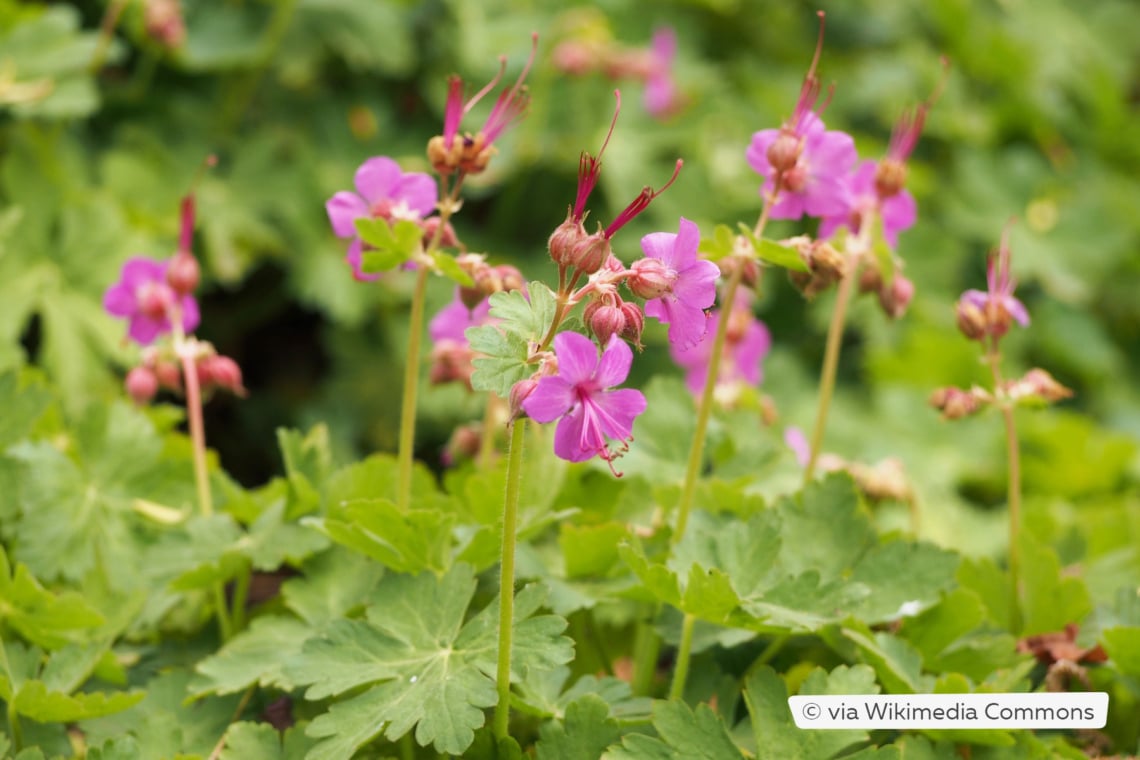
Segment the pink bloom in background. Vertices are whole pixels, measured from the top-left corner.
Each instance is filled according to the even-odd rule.
[[[664,118],[675,112],[681,104],[680,96],[673,75],[673,67],[677,52],[677,40],[675,30],[670,27],[662,27],[654,31],[649,51],[649,63],[644,96],[644,104],[648,113],[656,118]]]
[[[543,423],[559,420],[555,435],[554,449],[558,456],[572,462],[585,461],[596,455],[609,462],[624,452],[632,438],[633,419],[646,409],[646,400],[642,392],[632,389],[612,389],[627,379],[632,360],[632,349],[615,335],[611,337],[600,357],[593,342],[578,333],[562,332],[554,338],[554,347],[558,365],[558,374],[540,378],[537,385],[523,403],[523,408],[531,418]],[[617,450],[610,450],[608,438],[620,442]]]
[[[634,263],[630,285],[638,295],[648,298],[645,307],[645,314],[669,325],[668,337],[672,345],[681,350],[692,347],[705,335],[707,319],[703,310],[712,306],[716,295],[716,280],[719,275],[719,268],[711,262],[698,259],[697,251],[700,240],[699,229],[694,222],[681,217],[677,234],[661,232],[652,233],[642,237],[641,246],[647,258],[658,263],[643,265],[639,262]],[[646,269],[646,277],[641,276],[640,269]]]
[[[961,301],[979,310],[985,318],[989,334],[999,337],[1005,333],[1008,327],[1010,317],[1023,326],[1028,326],[1030,319],[1027,309],[1013,294],[1016,287],[1016,282],[1011,273],[1011,250],[1008,243],[1008,225],[1004,232],[997,254],[990,256],[987,266],[987,280],[988,290],[985,292],[974,289],[966,291],[961,297]]]
[[[770,212],[771,217],[777,219],[798,219],[805,214],[816,217],[828,217],[847,213],[851,202],[845,179],[858,160],[853,137],[841,131],[827,131],[821,119],[813,112],[809,111],[800,118],[795,134],[803,145],[793,167],[783,172],[780,194]],[[762,130],[753,135],[746,157],[751,167],[766,179],[760,192],[766,196],[774,190],[777,172],[768,156],[777,139],[788,135],[786,128]]]
[[[860,220],[877,208],[882,220],[885,239],[892,248],[897,247],[898,234],[915,223],[917,216],[917,205],[912,195],[904,189],[881,199],[875,186],[879,164],[871,159],[860,163],[857,169],[844,179],[850,201],[848,212],[824,217],[819,228],[819,239],[827,239],[841,226],[847,226],[854,232],[858,232]]]
[[[785,429],[784,438],[786,445],[790,448],[798,463],[802,468],[806,468],[810,459],[810,445],[804,433],[800,428],[794,426],[790,426]]]
[[[129,320],[128,336],[143,346],[172,331],[171,314],[175,309],[180,316],[183,332],[189,333],[196,329],[200,320],[198,305],[191,295],[178,295],[168,283],[166,278],[167,262],[141,257],[133,257],[124,263],[120,280],[108,288],[103,299],[104,309],[111,315]]]
[[[747,295],[740,292],[730,313],[725,345],[720,364],[717,386],[729,386],[739,381],[752,386],[758,386],[762,379],[761,362],[771,348],[770,333],[764,324],[753,316]],[[697,344],[684,351],[674,345],[669,348],[672,360],[686,371],[685,384],[694,395],[702,394],[707,377],[713,344],[723,310],[719,310],[712,313],[708,319],[708,330]]]
[[[491,305],[489,299],[484,299],[473,309],[469,309],[462,301],[457,288],[452,302],[434,316],[429,324],[429,334],[432,340],[437,343],[448,340],[466,345],[468,342],[465,334],[466,328],[488,324]]]
[[[372,281],[380,275],[361,272],[362,245],[355,228],[355,221],[360,218],[381,218],[389,220],[405,220],[420,221],[435,209],[438,193],[435,179],[426,173],[403,172],[397,162],[384,156],[367,159],[355,173],[354,181],[357,192],[340,191],[326,202],[326,210],[334,232],[338,237],[352,240],[346,258],[358,280]]]

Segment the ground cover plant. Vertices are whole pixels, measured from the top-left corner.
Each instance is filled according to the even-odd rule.
[[[1131,756],[1140,751],[1140,532],[1135,275],[1140,261],[1137,10],[1130,2],[842,4],[675,2],[648,19],[641,3],[396,2],[121,0],[54,4],[0,0],[0,688],[2,757],[181,758],[981,758]],[[1109,714],[1103,729],[802,730],[794,724],[788,696],[1107,691]]]

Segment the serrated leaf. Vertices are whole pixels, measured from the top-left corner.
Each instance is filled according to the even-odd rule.
[[[842,628],[842,635],[854,643],[858,648],[861,657],[874,669],[887,692],[893,694],[905,694],[922,693],[928,691],[932,680],[922,674],[922,655],[904,639],[882,632],[873,632],[865,626],[850,623]]]
[[[562,552],[566,576],[570,578],[594,576],[602,576],[608,574],[620,560],[618,546],[629,537],[629,525],[617,522],[608,522],[595,525],[576,525],[572,523],[564,523],[561,527],[558,542]]]
[[[361,217],[355,220],[355,228],[362,241],[368,245],[362,252],[362,262],[361,269],[366,273],[376,273],[392,270],[411,259],[422,246],[422,229],[417,223],[407,220],[399,220],[394,223],[382,218]]]
[[[305,436],[298,431],[281,428],[277,429],[277,440],[284,462],[285,476],[289,484],[290,500],[287,516],[291,519],[317,510],[320,505],[320,489],[333,470],[328,428],[323,423],[314,426]]]
[[[651,759],[674,760],[740,760],[744,755],[732,741],[727,729],[720,717],[704,704],[698,705],[695,711],[681,701],[659,701],[654,703],[653,714],[653,724],[661,739],[655,739],[635,734],[625,737],[621,745],[611,748],[603,757],[616,760]]]
[[[1121,673],[1135,677],[1140,677],[1140,627],[1134,626],[1116,626],[1105,629],[1102,633],[1105,648],[1112,662]]]
[[[303,760],[308,750],[315,744],[315,740],[305,735],[302,727],[298,726],[291,727],[283,732],[266,723],[237,722],[231,725],[226,731],[224,748],[220,755],[220,760]]]
[[[188,686],[189,694],[199,697],[209,694],[229,694],[239,692],[254,684],[264,687],[276,687],[287,691],[293,689],[293,683],[286,678],[283,671],[284,663],[301,652],[303,644],[315,633],[311,626],[292,617],[278,616],[268,616],[255,619],[248,628],[227,642],[216,653],[201,660],[195,667],[196,675]]]
[[[471,349],[482,355],[473,359],[474,372],[471,379],[473,390],[490,391],[503,398],[508,397],[514,384],[534,373],[527,361],[529,354],[529,343],[514,333],[504,333],[497,326],[483,325],[465,330]]]
[[[856,608],[854,614],[865,622],[872,624],[898,619],[902,605],[931,599],[951,586],[960,560],[958,555],[930,544],[898,540],[872,547],[856,564],[850,577],[851,583],[860,583],[873,590]]]
[[[745,685],[744,695],[757,745],[757,760],[781,760],[794,757],[811,758],[824,758],[833,757],[842,750],[867,739],[867,731],[856,729],[820,731],[804,731],[796,726],[788,705],[788,693],[784,682],[769,666],[762,666],[750,675]],[[841,666],[828,675],[818,668],[809,675],[800,693],[822,694],[879,693],[871,669],[865,666],[846,667]]]
[[[712,238],[704,238],[699,242],[698,251],[704,259],[715,262],[732,254],[734,250],[734,238],[731,228],[723,224],[715,225]]]
[[[744,224],[740,224],[741,233],[750,241],[759,259],[769,264],[782,267],[793,271],[808,272],[809,268],[798,251],[793,247],[784,245],[768,239],[756,238],[751,229]]]
[[[414,509],[402,511],[391,501],[384,499],[360,499],[343,504],[337,512],[338,516],[311,523],[339,543],[363,554],[398,572],[415,573],[430,569],[441,574],[451,565],[452,528],[455,521],[454,515],[435,510]]]
[[[69,695],[61,692],[50,691],[42,681],[28,681],[21,685],[11,703],[18,713],[40,722],[72,722],[117,713],[138,703],[145,696],[144,692],[83,692]]]
[[[0,451],[21,440],[29,434],[34,423],[44,412],[51,402],[51,394],[42,384],[25,375],[13,371],[0,375],[0,408],[4,408],[4,414],[0,418]]]
[[[72,591],[57,595],[46,590],[31,574],[27,567],[18,564],[14,569],[10,566],[7,554],[0,546],[0,623],[9,627],[30,642],[49,649],[56,648],[76,639],[82,631],[92,629],[104,623],[103,617],[78,594]]]
[[[310,758],[345,757],[364,742],[381,732],[393,741],[413,729],[420,745],[433,744],[438,752],[460,754],[473,742],[475,730],[484,724],[484,709],[495,704],[496,693],[492,676],[496,667],[497,631],[497,601],[463,625],[463,619],[475,590],[474,570],[460,563],[441,578],[426,573],[418,576],[390,575],[381,582],[365,620],[336,620],[324,635],[310,640],[286,669],[286,675],[299,684],[310,684],[305,697],[319,699],[362,686],[372,687],[347,701],[339,702],[309,725],[308,735],[324,739],[310,754]],[[534,585],[524,588],[516,597],[512,672],[553,667],[571,660],[570,641],[560,636],[566,621],[551,615],[534,615],[546,594]]]
[[[460,267],[454,257],[444,251],[434,251],[432,255],[433,266],[436,272],[451,280],[460,286],[471,287],[474,283],[470,275]]]
[[[362,605],[383,574],[383,568],[363,556],[335,545],[333,548],[307,561],[302,576],[285,581],[281,588],[281,595],[287,607],[312,626],[319,627],[334,619],[344,616],[352,609]]]
[[[297,565],[310,556],[328,547],[330,541],[318,531],[306,525],[286,521],[285,500],[278,500],[261,514],[249,528],[248,534],[241,541],[240,549],[250,560],[255,570],[272,571],[286,564]]]
[[[1020,635],[1030,635],[1063,629],[1067,624],[1081,621],[1092,609],[1093,605],[1087,588],[1081,578],[1067,575],[1062,571],[1060,559],[1053,549],[1036,540],[1029,531],[1022,531],[1020,538],[1024,618]]]
[[[549,722],[539,729],[539,739],[535,747],[537,760],[596,760],[608,746],[619,739],[622,732],[616,721],[610,717],[609,705],[600,697],[592,694],[587,694],[568,704],[562,722]]]
[[[144,760],[137,742],[133,737],[128,736],[108,740],[100,746],[90,747],[87,752],[87,760]]]

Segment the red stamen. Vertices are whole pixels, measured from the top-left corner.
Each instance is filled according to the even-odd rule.
[[[572,219],[576,222],[581,222],[585,212],[585,205],[599,178],[600,174],[602,157],[614,130],[621,106],[620,90],[615,90],[614,94],[617,101],[609,130],[596,158],[583,151],[580,160],[578,186]]]
[[[678,159],[671,177],[668,182],[655,192],[651,187],[647,186],[639,194],[604,231],[603,235],[608,241],[622,227],[647,208],[654,198],[660,195],[672,185],[678,176],[683,163],[683,159]]]

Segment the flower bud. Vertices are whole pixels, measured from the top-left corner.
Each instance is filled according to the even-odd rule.
[[[860,293],[877,293],[882,287],[882,278],[878,268],[872,263],[862,269],[859,276],[858,287]]]
[[[751,289],[755,289],[756,284],[759,280],[760,270],[759,262],[750,257],[732,255],[719,260],[717,264],[723,277],[730,278],[737,269],[742,269],[740,283]]]
[[[810,267],[814,275],[825,280],[830,284],[843,278],[847,272],[847,259],[829,243],[825,241],[817,241],[811,248],[810,259]]]
[[[569,217],[558,226],[549,238],[548,247],[552,259],[559,267],[570,266],[572,253],[577,244],[587,237],[585,230],[581,223],[573,221]]]
[[[959,419],[977,413],[992,401],[992,397],[985,391],[979,388],[973,388],[968,392],[955,387],[945,387],[934,390],[929,399],[930,405],[941,412],[944,418],[950,420]]]
[[[423,238],[423,243],[426,249],[434,239],[441,224],[441,219],[437,216],[431,216],[422,220],[420,223],[424,233]],[[439,246],[447,248],[455,248],[460,244],[452,224],[449,222],[444,225],[438,241]]]
[[[181,47],[186,40],[186,29],[181,6],[178,0],[146,0],[143,8],[145,29],[148,35],[161,46],[172,49]]]
[[[173,298],[169,287],[160,283],[149,282],[143,285],[137,292],[139,311],[151,319],[162,319],[166,317],[168,308],[172,302]]]
[[[602,346],[606,345],[613,334],[620,334],[624,331],[626,324],[625,316],[621,307],[597,302],[590,304],[593,308],[588,308],[585,313],[587,325]]]
[[[472,363],[473,353],[468,345],[452,340],[446,339],[440,341],[433,347],[429,372],[429,381],[434,385],[455,382],[462,383],[470,388],[470,380],[474,369]]]
[[[525,280],[522,274],[516,267],[509,265],[499,265],[495,268],[500,279],[503,291],[508,291],[523,290],[525,286]]]
[[[538,380],[534,378],[526,378],[515,383],[510,390],[508,402],[509,404],[509,419],[514,420],[520,417],[523,413],[523,402],[528,398],[538,385]]]
[[[889,286],[884,285],[879,291],[879,304],[890,319],[898,319],[904,315],[914,295],[914,284],[900,272],[896,272]]]
[[[1073,391],[1059,383],[1051,374],[1041,368],[1033,368],[1021,379],[1007,383],[1005,389],[1006,394],[1015,401],[1028,398],[1035,398],[1047,403],[1053,403],[1073,396]]]
[[[153,369],[160,387],[172,391],[182,391],[182,375],[179,366],[173,362],[157,360]]]
[[[601,232],[597,232],[581,240],[575,245],[570,254],[569,263],[585,274],[593,274],[601,269],[611,254],[611,247],[609,239]]]
[[[794,132],[781,130],[778,136],[768,147],[766,156],[776,174],[790,172],[796,165],[803,150],[803,143]]]
[[[642,345],[640,340],[644,325],[644,316],[642,310],[637,304],[629,302],[623,302],[620,307],[622,313],[625,319],[625,325],[620,334],[621,338],[628,341],[640,350]]]
[[[986,334],[987,328],[986,318],[982,310],[970,301],[963,299],[958,301],[956,308],[957,325],[962,334],[970,340],[982,340]]]
[[[191,295],[197,288],[200,281],[200,267],[195,257],[187,251],[178,251],[168,263],[165,275],[166,281],[175,292],[181,295]]]
[[[673,284],[677,278],[677,273],[660,260],[655,258],[646,257],[633,262],[630,268],[632,273],[625,283],[636,296],[646,300],[658,298],[670,291]]]
[[[139,366],[130,370],[125,380],[125,388],[128,394],[136,404],[142,405],[151,401],[155,396],[159,388],[159,382],[153,370]]]
[[[197,367],[200,382],[205,387],[220,388],[242,397],[246,396],[247,392],[242,383],[242,374],[240,368],[234,360],[228,357],[220,355],[208,355],[199,360]]]
[[[481,446],[482,436],[481,427],[479,422],[460,426],[455,429],[450,437],[443,453],[444,465],[451,466],[457,462],[469,460],[477,455]]]
[[[782,174],[783,180],[783,185],[786,190],[794,193],[804,191],[807,186],[810,175],[806,167],[797,165]]]

